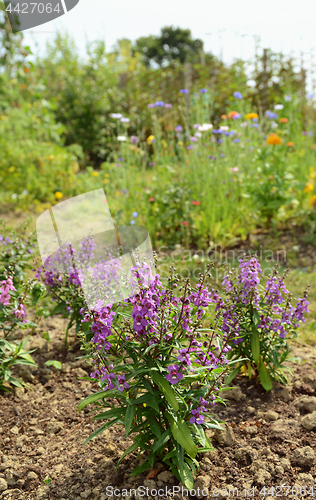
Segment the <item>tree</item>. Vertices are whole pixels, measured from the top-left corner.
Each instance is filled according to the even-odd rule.
[[[201,51],[203,51],[203,42],[199,39],[193,39],[190,29],[174,28],[170,26],[161,29],[160,36],[151,35],[147,37],[142,37],[136,40],[134,47],[135,51],[141,54],[147,67],[150,67],[154,63],[162,67],[175,62],[182,64],[186,62],[195,62],[201,59]]]

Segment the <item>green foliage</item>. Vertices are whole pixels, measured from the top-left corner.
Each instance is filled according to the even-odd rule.
[[[0,390],[9,391],[8,385],[4,385],[4,381],[17,387],[22,387],[26,384],[22,381],[11,374],[10,368],[16,365],[23,365],[30,366],[36,368],[37,366],[30,354],[30,353],[34,351],[25,351],[24,349],[27,343],[28,339],[23,340],[19,343],[0,338]]]
[[[159,36],[152,35],[147,37],[142,37],[136,40],[134,50],[137,52],[141,53],[147,67],[151,66],[151,63],[155,63],[162,67],[177,61],[181,64],[198,60],[199,62],[203,48],[203,42],[199,39],[193,40],[190,29],[173,28],[172,26],[168,27],[162,28]]]

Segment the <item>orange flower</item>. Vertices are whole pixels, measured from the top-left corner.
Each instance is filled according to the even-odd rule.
[[[280,123],[288,123],[289,120],[286,118],[282,118],[278,121],[280,121]]]
[[[200,201],[192,201],[190,202],[194,205],[200,205]]]
[[[224,115],[221,115],[221,119],[227,119],[227,115],[226,114],[222,114]]]
[[[271,134],[266,141],[268,145],[278,145],[282,144],[282,141],[280,137],[275,134]]]
[[[237,111],[230,111],[228,114],[228,118],[231,119],[235,116],[239,114]]]
[[[258,114],[256,113],[248,113],[245,118],[248,119],[252,119],[259,118]]]
[[[288,147],[293,147],[295,145],[294,142],[290,141],[285,145]]]

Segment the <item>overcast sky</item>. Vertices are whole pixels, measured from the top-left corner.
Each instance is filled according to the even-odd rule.
[[[223,54],[224,61],[228,62],[237,57],[248,59],[254,55],[255,47],[255,35],[261,36],[260,46],[290,54],[292,50],[297,57],[302,51],[306,66],[310,66],[310,58],[313,57],[316,64],[316,31],[315,27],[316,9],[316,0],[226,0],[222,2],[211,0],[161,0],[154,2],[146,0],[80,0],[79,4],[72,10],[61,18],[24,32],[26,42],[35,50],[44,51],[46,40],[52,38],[57,31],[68,32],[73,37],[83,54],[86,40],[103,39],[109,51],[118,38],[128,38],[134,41],[137,37],[160,33],[160,28],[166,25],[191,29],[193,36],[204,40],[205,51],[211,51],[217,55]]]

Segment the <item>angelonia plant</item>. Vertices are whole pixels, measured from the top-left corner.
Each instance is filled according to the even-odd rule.
[[[15,235],[6,236],[0,235],[0,390],[9,391],[8,385],[12,384],[19,387],[25,385],[22,381],[12,375],[11,367],[15,365],[27,365],[37,367],[29,352],[25,350],[28,338],[19,342],[14,339],[17,330],[34,329],[37,325],[34,321],[27,319],[27,315],[26,308],[29,307],[33,309],[32,316],[36,319],[39,301],[43,297],[44,289],[36,280],[30,280],[25,278],[26,268],[31,267],[30,260],[30,255],[32,255],[33,240],[32,236],[19,235],[19,237]]]
[[[276,267],[263,285],[261,281],[262,272],[258,259],[254,256],[248,259],[241,259],[239,269],[228,273],[222,283],[226,298],[222,300],[219,306],[223,311],[224,323],[222,327],[226,332],[234,331],[235,337],[229,342],[232,348],[228,354],[228,358],[232,360],[239,360],[247,358],[247,362],[240,361],[228,377],[226,383],[231,382],[239,372],[248,372],[249,376],[258,379],[266,391],[273,389],[272,380],[284,384],[288,383],[286,372],[291,373],[290,368],[282,366],[289,357],[291,350],[288,344],[288,340],[297,336],[296,331],[301,322],[305,322],[304,314],[309,312],[308,307],[308,290],[306,289],[302,298],[298,298],[296,304],[292,305],[292,296],[284,284],[288,271],[285,271],[282,277],[278,275]]]
[[[220,298],[214,289],[208,289],[206,282],[211,270],[200,276],[197,286],[191,286],[188,279],[181,287],[177,275],[172,267],[167,285],[163,286],[157,273],[146,287],[141,277],[144,270],[143,265],[133,267],[133,277],[139,285],[138,293],[114,306],[110,304],[90,310],[82,310],[83,320],[82,346],[93,366],[91,378],[97,380],[101,390],[82,401],[79,406],[79,410],[94,402],[101,412],[92,419],[106,422],[89,436],[85,443],[115,424],[125,426],[125,437],[133,436],[133,443],[121,456],[117,465],[130,453],[138,449],[145,452],[143,461],[130,475],[137,475],[152,467],[158,459],[167,465],[176,477],[191,490],[193,486],[193,478],[199,465],[197,459],[199,455],[214,449],[204,430],[211,428],[221,428],[218,422],[213,418],[212,409],[216,402],[223,402],[220,394],[226,373],[233,360],[229,361],[227,356],[231,348],[231,343],[235,335],[233,329],[229,332],[224,330],[225,309],[218,307]]]
[[[80,310],[85,306],[85,298],[82,290],[80,278],[78,270],[72,263],[72,259],[75,253],[76,253],[71,244],[59,249],[54,256],[46,261],[45,265],[39,266],[34,277],[46,287],[46,297],[56,304],[50,311],[48,315],[52,316],[56,314],[60,314],[69,319],[65,334],[65,343],[69,347],[68,334],[70,329],[74,324],[76,327],[76,333],[78,333],[81,325],[81,318]],[[88,247],[83,240],[81,247],[80,258],[85,259],[87,266],[89,261],[93,247],[93,243]]]

